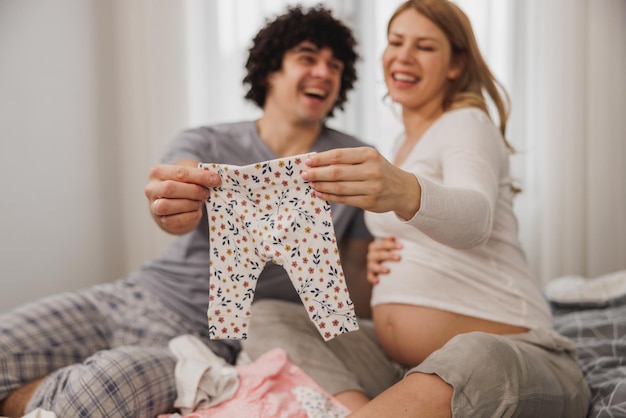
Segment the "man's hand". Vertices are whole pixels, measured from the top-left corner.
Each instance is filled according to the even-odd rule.
[[[158,165],[150,169],[149,176],[149,181],[144,190],[145,194],[149,201],[150,213],[158,225],[166,232],[178,235],[192,231],[201,220],[204,203],[209,196],[210,188],[219,186],[222,182],[218,175],[208,170],[197,168],[199,161],[185,160],[172,165]]]

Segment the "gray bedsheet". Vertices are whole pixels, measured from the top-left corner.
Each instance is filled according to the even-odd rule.
[[[573,340],[576,344],[578,349],[579,361],[592,393],[592,402],[588,413],[588,417],[598,418],[603,417],[626,417],[626,298],[621,298],[600,306],[564,305],[553,304],[553,310],[555,317],[555,328],[562,334]]]

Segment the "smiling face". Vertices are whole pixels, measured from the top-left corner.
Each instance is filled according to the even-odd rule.
[[[281,69],[268,77],[268,91],[264,109],[266,114],[275,110],[285,118],[300,124],[320,123],[326,116],[332,108],[337,99],[341,84],[341,78],[343,70],[343,63],[334,57],[331,48],[319,48],[312,43],[305,41],[286,52],[284,56]]]
[[[424,109],[441,109],[446,89],[450,81],[458,77],[460,71],[458,67],[452,65],[452,56],[450,43],[443,31],[427,18],[413,9],[407,9],[396,16],[389,26],[388,43],[383,55],[383,67],[385,80],[390,97],[396,102],[402,105],[405,110],[418,111]]]

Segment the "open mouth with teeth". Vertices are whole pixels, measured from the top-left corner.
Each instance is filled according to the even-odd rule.
[[[327,98],[328,94],[325,90],[319,88],[313,87],[308,87],[304,89],[304,94],[308,97],[321,101]]]
[[[421,79],[418,77],[414,76],[404,73],[392,73],[392,78],[396,81],[408,83],[416,83]]]

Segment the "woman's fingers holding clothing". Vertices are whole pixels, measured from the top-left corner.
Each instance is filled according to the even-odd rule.
[[[374,148],[370,147],[356,147],[354,148],[339,148],[313,154],[309,156],[305,162],[307,166],[312,168],[335,165],[347,164],[349,165],[362,163],[367,160],[374,159],[379,155],[378,151]]]

